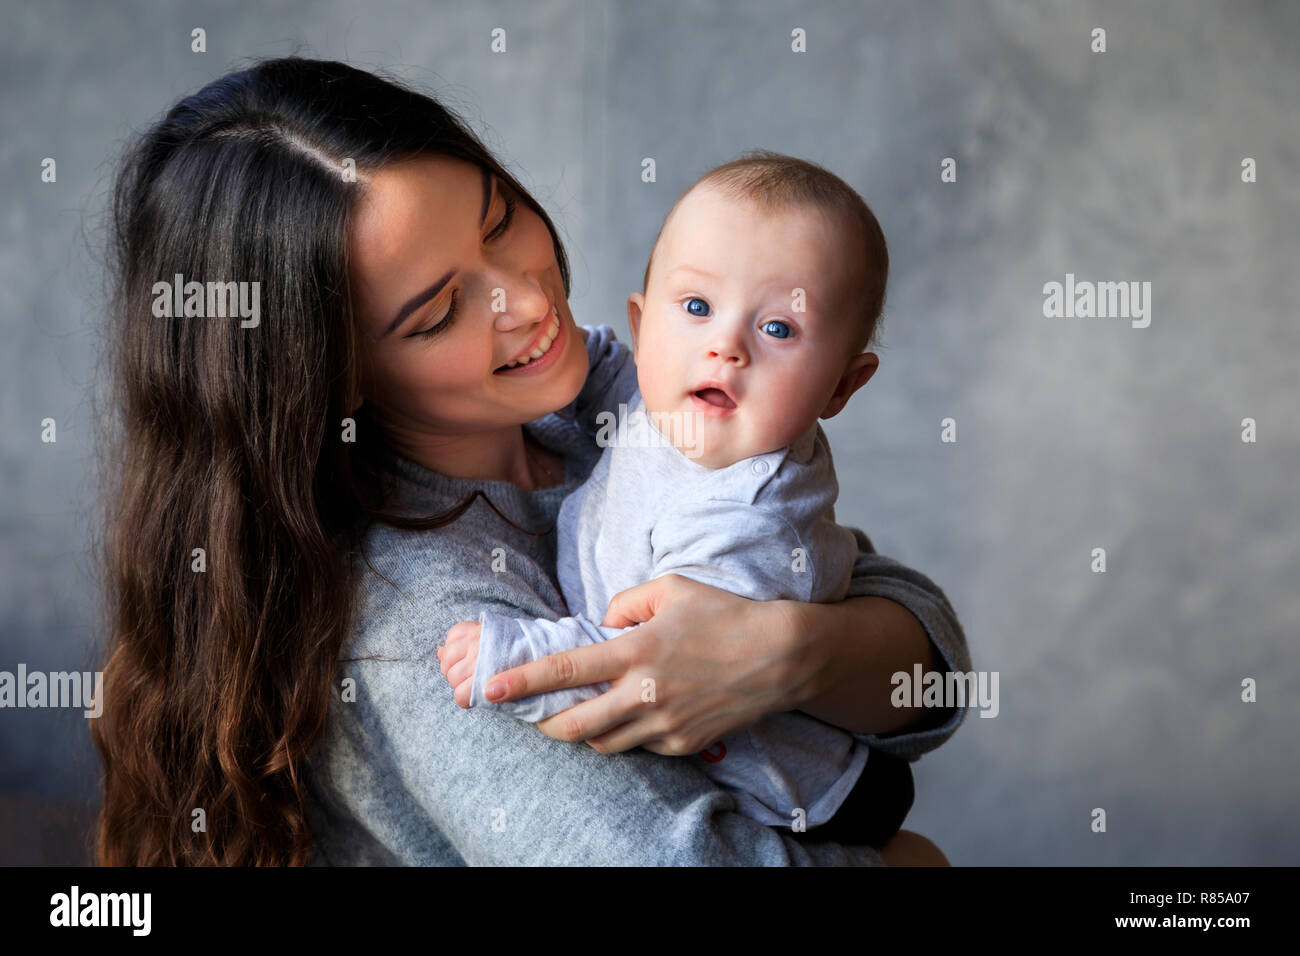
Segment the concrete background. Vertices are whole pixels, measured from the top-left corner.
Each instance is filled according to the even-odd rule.
[[[840,521],[866,529],[881,551],[924,571],[945,589],[965,625],[977,669],[1000,672],[1001,715],[969,719],[951,742],[916,765],[918,800],[907,825],[933,838],[956,864],[1294,864],[1300,861],[1296,747],[1300,549],[1296,274],[1300,212],[1300,7],[1282,2],[626,3],[537,0],[483,4],[303,2],[261,6],[211,3],[5,4],[0,149],[5,196],[0,252],[0,526],[0,670],[86,668],[95,638],[95,585],[88,556],[94,488],[89,397],[99,343],[103,206],[108,177],[124,140],[180,97],[250,58],[300,52],[390,71],[449,100],[537,195],[561,226],[575,268],[573,310],[580,322],[626,328],[624,308],[667,206],[703,169],[757,145],[821,161],[855,186],[875,209],[890,244],[893,267],[879,373],[827,427],[841,477]],[[96,793],[97,767],[80,712],[0,710],[0,862],[77,862]],[[1070,272],[1080,279],[1151,281],[1154,305],[1149,329],[1118,319],[1044,319],[1042,286]],[[490,30],[507,28],[507,53],[489,52]],[[656,158],[658,183],[640,182],[640,159]],[[40,182],[40,161],[58,159],[58,183]],[[1107,548],[1108,573],[1090,572],[1092,548]],[[58,443],[39,441],[44,416],[58,420]],[[1108,52],[1090,53],[1090,30],[1106,28]],[[942,158],[958,160],[958,182],[940,183]],[[1107,833],[1090,832],[1091,808],[1107,809]],[[192,27],[207,29],[207,53],[190,52]],[[1240,701],[1242,678],[1258,680],[1258,703]],[[1258,183],[1240,182],[1244,156],[1258,161]],[[1244,417],[1258,420],[1258,443],[1239,440]],[[790,52],[792,28],[807,30],[807,53]],[[957,420],[958,442],[938,440],[945,417]]]

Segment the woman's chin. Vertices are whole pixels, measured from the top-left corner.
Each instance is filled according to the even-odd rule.
[[[548,397],[547,408],[542,415],[553,413],[571,404],[581,392],[585,384],[590,369],[585,349],[573,347],[571,342],[568,352],[552,370],[551,381],[546,385]]]
[[[509,389],[509,393],[526,405],[526,421],[532,421],[562,409],[571,404],[581,392],[589,373],[589,360],[581,338],[571,320],[562,319],[562,329],[553,347],[559,349],[559,355],[538,357],[543,360],[551,359],[535,371],[526,368],[493,371],[492,378]]]
[[[572,371],[559,366],[553,369],[554,376],[549,375],[539,379],[533,392],[526,397],[527,405],[522,411],[523,421],[533,421],[559,411],[572,403],[580,393],[586,380],[587,364],[584,357],[584,362]]]
[[[589,365],[585,349],[575,349],[573,355],[565,358],[566,365],[563,369],[563,386],[558,389],[562,400],[555,410],[562,408],[572,403],[581,392],[586,382],[589,372]]]

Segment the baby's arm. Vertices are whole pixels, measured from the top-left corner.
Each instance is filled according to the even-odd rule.
[[[651,536],[654,563],[652,578],[675,573],[753,600],[776,600],[817,601],[822,582],[831,571],[846,578],[857,551],[850,532],[848,555],[831,554],[821,529],[798,528],[780,513],[757,504],[731,499],[711,498],[677,505],[656,524]]]
[[[484,611],[478,622],[462,621],[449,630],[446,644],[438,651],[442,670],[451,685],[457,705],[498,711],[527,722],[535,723],[586,700],[596,697],[611,687],[607,682],[554,691],[504,703],[493,703],[486,698],[485,689],[492,677],[508,669],[566,650],[603,641],[622,633],[627,629],[599,627],[580,614],[555,621],[540,619],[519,619]]]

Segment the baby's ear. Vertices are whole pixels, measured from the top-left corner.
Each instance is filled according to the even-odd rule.
[[[840,379],[830,399],[820,415],[821,419],[828,419],[839,413],[847,403],[851,396],[873,376],[879,365],[879,359],[877,353],[867,352],[855,356],[851,359]]]
[[[633,350],[635,355],[639,330],[639,326],[645,301],[643,293],[635,292],[629,295],[627,306],[628,312],[628,320],[632,341]]]

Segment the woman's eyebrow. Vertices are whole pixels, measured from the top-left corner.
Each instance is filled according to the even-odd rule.
[[[386,337],[399,328],[403,321],[419,308],[437,295],[454,275],[455,269],[444,275],[426,289],[416,294],[401,307],[393,320],[380,338]],[[479,227],[480,231],[485,222],[495,191],[497,178],[485,168],[482,169],[483,197]]]
[[[420,307],[436,296],[447,283],[455,273],[455,269],[444,275],[426,289],[412,297],[407,303],[403,305],[392,322],[380,338],[386,337],[396,330],[408,317]]]

